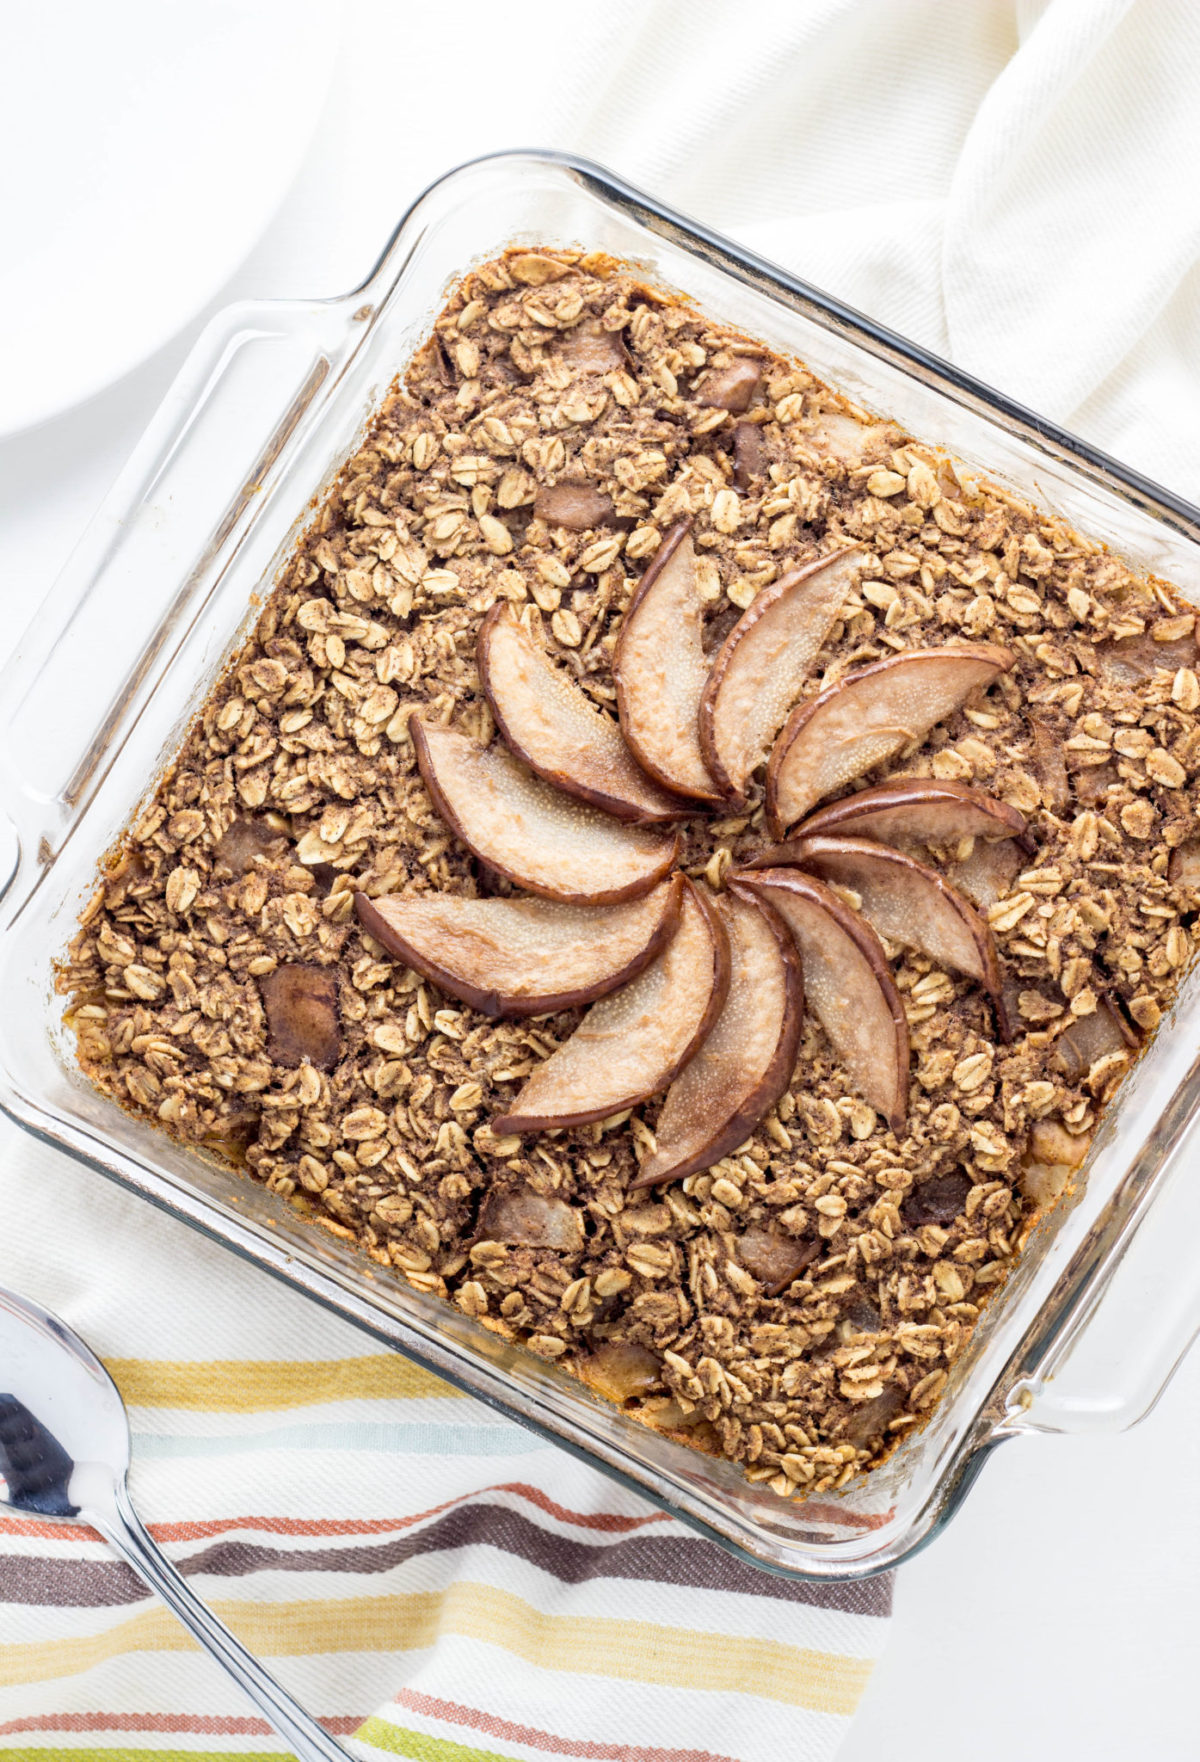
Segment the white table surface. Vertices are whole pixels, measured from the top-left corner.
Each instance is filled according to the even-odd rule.
[[[1200,1753],[1191,1671],[1200,1618],[1200,1527],[1194,1493],[1200,1476],[1200,1356],[1184,1365],[1149,1419],[1122,1437],[1020,1439],[997,1451],[950,1530],[899,1574],[893,1637],[841,1756],[843,1762],[912,1762],[962,1752],[974,1762],[1114,1762],[1153,1756],[1157,1762],[1195,1762]],[[369,152],[370,109],[354,103],[355,74],[343,63],[298,183],[255,251],[208,310],[243,297],[341,294],[364,276],[407,200],[448,164],[443,143],[405,141],[402,155]],[[3,657],[15,637],[17,610],[45,593],[164,392],[202,322],[203,316],[128,378],[70,415],[0,445],[0,644]],[[459,137],[460,155],[518,143],[482,120],[477,139]]]

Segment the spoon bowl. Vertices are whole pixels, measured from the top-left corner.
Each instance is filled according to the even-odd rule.
[[[103,1492],[126,1477],[130,1462],[131,1442],[126,1410],[119,1392],[103,1364],[77,1336],[52,1314],[12,1292],[0,1289],[0,1472],[5,1484],[3,1500],[11,1509],[51,1518],[74,1519]]]

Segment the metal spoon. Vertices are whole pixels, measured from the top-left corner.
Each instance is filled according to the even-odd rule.
[[[0,1288],[0,1391],[0,1473],[4,1489],[0,1505],[44,1518],[81,1521],[95,1528],[160,1597],[253,1701],[302,1762],[349,1762],[349,1753],[307,1715],[200,1600],[154,1542],[130,1503],[126,1479],[130,1461],[130,1433],[124,1401],[104,1366],[69,1327],[35,1303]]]

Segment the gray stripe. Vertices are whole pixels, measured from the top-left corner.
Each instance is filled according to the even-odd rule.
[[[407,1534],[370,1544],[298,1549],[242,1540],[218,1541],[176,1562],[185,1574],[240,1577],[262,1571],[329,1572],[365,1575],[386,1573],[419,1556],[484,1544],[520,1557],[568,1585],[603,1579],[657,1583],[753,1596],[881,1618],[891,1611],[892,1583],[890,1574],[851,1584],[791,1580],[752,1568],[710,1541],[689,1535],[641,1535],[593,1543],[548,1531],[522,1513],[499,1504],[482,1502],[462,1506]],[[133,1603],[149,1594],[129,1568],[118,1562],[88,1562],[0,1556],[0,1603],[87,1607]]]

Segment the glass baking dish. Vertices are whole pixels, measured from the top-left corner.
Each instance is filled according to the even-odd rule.
[[[343,299],[237,304],[209,324],[108,500],[0,680],[0,1105],[19,1124],[170,1211],[488,1403],[590,1460],[718,1541],[766,1568],[810,1579],[854,1579],[896,1564],[948,1520],[993,1444],[1024,1431],[1122,1427],[1146,1412],[1200,1324],[1200,1276],[1190,1244],[1200,1238],[1200,1184],[1187,1169],[1200,1091],[1200,982],[1194,974],[1099,1132],[1082,1192],[1039,1225],[1015,1273],[985,1313],[932,1419],[882,1468],[821,1502],[785,1502],[724,1464],[658,1436],[529,1353],[508,1346],[457,1310],[383,1273],[248,1179],[171,1141],[96,1093],[78,1073],[51,977],[103,856],[138,809],[311,513],[460,272],[511,243],[581,244],[639,264],[653,281],[686,291],[710,311],[804,360],[847,395],[1106,541],[1130,563],[1170,579],[1200,604],[1200,512],[822,294],[587,164],[557,154],[526,152],[486,157],[444,176],[411,208],[365,285]]]

